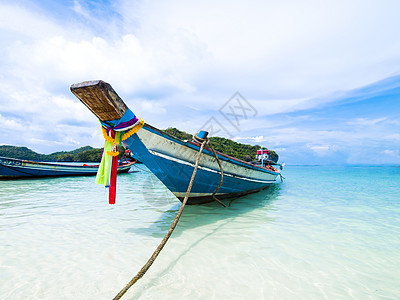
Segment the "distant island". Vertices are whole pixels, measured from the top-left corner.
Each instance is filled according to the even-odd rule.
[[[90,146],[81,147],[72,151],[62,151],[49,154],[40,154],[26,147],[21,147],[6,145],[2,145],[0,148],[0,156],[21,159],[37,161],[72,162],[100,162],[103,150],[103,148],[94,148]],[[254,146],[235,142],[229,139],[220,137],[210,137],[210,140],[215,150],[242,160],[247,161],[255,160],[256,153],[262,146],[256,145]],[[192,140],[192,135],[176,128],[167,128],[164,132],[183,140]],[[271,160],[277,161],[279,157],[275,151],[269,150]],[[120,151],[122,155],[125,151]]]
[[[5,145],[1,145],[0,148],[0,156],[4,157],[22,159],[28,160],[49,162],[51,161],[56,162],[100,162],[103,150],[102,148],[95,148],[88,146],[82,147],[72,151],[64,151],[52,153],[47,155],[45,154],[40,154],[26,147],[21,147]]]

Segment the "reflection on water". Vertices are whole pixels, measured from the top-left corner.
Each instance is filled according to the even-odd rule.
[[[226,208],[215,202],[208,203],[203,205],[186,205],[183,213],[179,221],[178,225],[175,229],[173,235],[176,236],[180,235],[184,230],[206,225],[223,220],[232,221],[239,215],[247,213],[251,211],[262,207],[268,210],[268,205],[279,196],[279,192],[281,188],[281,184],[275,184],[262,191],[237,198],[224,200],[225,204],[231,202],[231,206]],[[177,203],[175,198],[175,204],[161,215],[159,219],[151,223],[148,227],[130,228],[126,231],[137,234],[148,235],[155,237],[163,237],[170,227],[180,207],[181,203]],[[161,200],[157,200],[157,203],[161,203]]]

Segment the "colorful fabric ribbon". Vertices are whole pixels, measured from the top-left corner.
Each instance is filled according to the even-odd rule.
[[[137,124],[140,121],[130,109],[128,109],[120,119],[109,121],[100,121],[100,122],[104,128],[111,128],[115,131],[125,131],[131,128]]]
[[[96,183],[103,185],[107,188],[109,188],[109,204],[115,204],[116,192],[116,184],[118,161],[118,145],[120,145],[121,141],[126,139],[130,136],[138,131],[144,125],[144,121],[136,117],[132,111],[128,109],[122,117],[118,120],[106,121],[107,122],[100,121],[102,128],[103,135],[105,139],[105,144],[100,165],[96,177]],[[127,131],[124,134],[123,131]]]

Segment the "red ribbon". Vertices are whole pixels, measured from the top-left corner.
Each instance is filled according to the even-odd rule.
[[[116,184],[117,174],[118,160],[118,156],[113,156],[112,159],[111,174],[109,192],[109,204],[115,204],[116,196]],[[113,130],[111,128],[111,137],[114,138],[115,138],[115,134]],[[118,150],[118,145],[117,148],[116,150]]]

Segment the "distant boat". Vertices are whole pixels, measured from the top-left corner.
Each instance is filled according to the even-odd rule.
[[[146,123],[140,121],[129,109],[108,83],[100,81],[88,81],[72,85],[71,90],[102,122],[103,126],[109,126],[115,131],[128,132],[132,128],[139,125],[139,130],[124,140],[124,142],[132,153],[132,157],[143,162],[178,199],[182,201],[185,195],[194,167],[196,158],[200,148],[200,143],[195,141],[184,141],[174,137]],[[260,164],[254,164],[217,152],[218,157],[223,167],[224,177],[222,184],[215,196],[219,199],[235,197],[263,190],[272,184],[279,182],[280,171],[270,165],[264,165],[264,158]],[[213,194],[220,182],[221,176],[220,168],[212,151],[209,147],[205,146],[200,161],[196,176],[188,200],[187,204],[199,204],[213,201]]]
[[[0,179],[24,178],[43,177],[72,176],[87,176],[96,175],[99,165],[97,164],[92,165],[84,164],[67,164],[44,162],[39,162],[12,158],[0,157]],[[118,173],[127,173],[134,163],[135,162],[127,162],[118,166]]]

